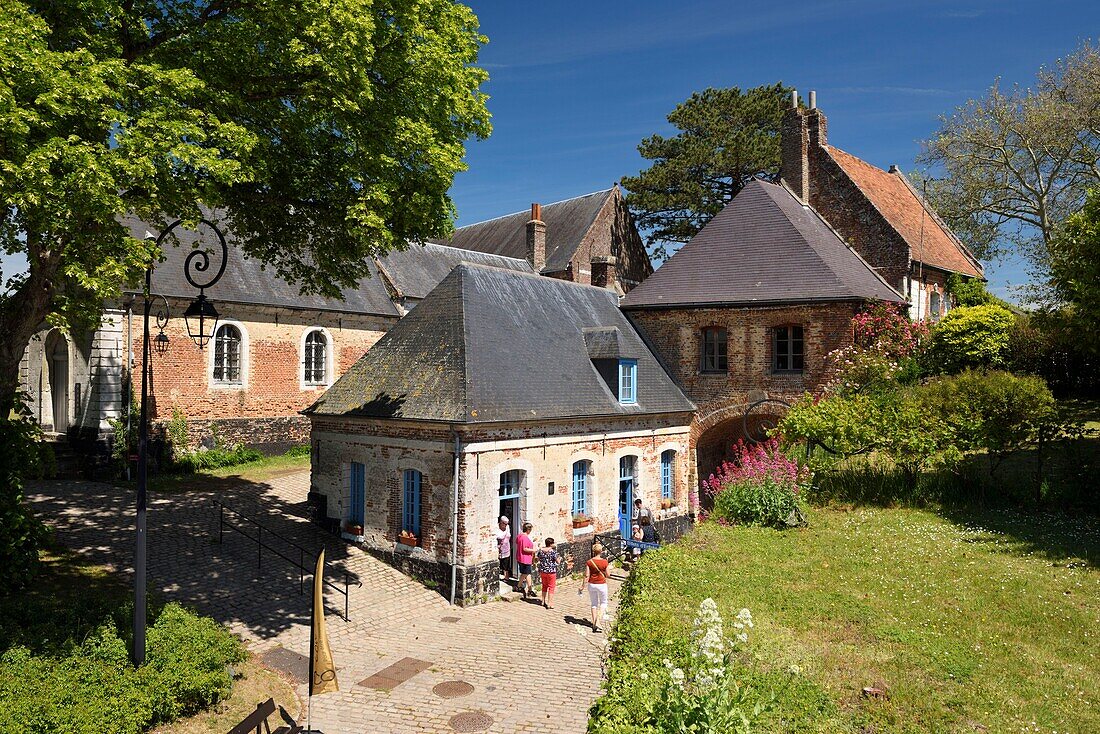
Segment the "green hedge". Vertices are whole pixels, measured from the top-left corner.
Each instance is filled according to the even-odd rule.
[[[231,448],[217,448],[181,454],[173,462],[173,470],[177,472],[191,474],[206,470],[235,466],[260,460],[265,457],[263,453],[255,449],[238,445]]]
[[[233,635],[210,619],[198,616],[174,604],[166,605],[148,632],[146,664],[136,671],[129,662],[127,648],[113,623],[105,624],[65,656],[36,655],[24,647],[14,647],[0,655],[0,730],[6,734],[49,734],[57,731],[72,734],[138,734],[154,726],[208,707],[228,695],[233,681],[228,666],[245,660],[245,649]]]

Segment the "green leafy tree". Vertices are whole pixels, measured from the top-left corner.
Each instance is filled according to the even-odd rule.
[[[972,278],[965,278],[953,273],[947,277],[946,290],[954,297],[955,305],[965,307],[994,304],[1007,308],[1009,304],[992,293],[987,289],[985,281]]]
[[[1009,348],[1016,320],[1012,312],[1002,306],[991,304],[953,309],[931,330],[931,347],[927,354],[928,367],[931,372],[954,373],[970,367],[979,368],[991,368],[1004,367],[1009,357]]]
[[[482,85],[488,75],[474,65],[483,39],[471,9],[448,0],[248,0],[53,2],[42,0],[2,0],[0,14],[0,248],[26,256],[29,271],[0,278],[0,416],[14,403],[20,357],[30,337],[44,320],[72,330],[95,322],[104,303],[159,255],[148,243],[130,238],[118,219],[129,212],[161,225],[173,217],[198,218],[200,202],[219,211],[247,254],[269,263],[279,275],[307,291],[335,295],[367,275],[366,256],[413,240],[448,234],[454,210],[447,193],[456,172],[464,169],[465,140],[490,133]]]
[[[1100,352],[1100,337],[1097,326],[1100,322],[1100,188],[1090,190],[1084,207],[1078,212],[1070,216],[1050,247],[1051,284],[1059,300],[1067,306],[1068,315],[1079,327],[1077,336],[1091,352]]]
[[[929,181],[927,191],[938,211],[979,257],[986,258],[1014,249],[1029,257],[1038,274],[1046,277],[1050,245],[1060,224],[1083,204],[1086,189],[1100,182],[1100,48],[1087,42],[1075,53],[1039,71],[1036,87],[1005,90],[995,84],[983,98],[972,100],[941,120],[940,130],[925,144],[921,162],[943,169],[944,177]]]
[[[38,566],[38,550],[46,537],[46,529],[23,502],[24,478],[38,473],[42,467],[42,457],[38,442],[40,431],[36,424],[18,404],[17,409],[7,420],[0,420],[0,570],[0,592],[5,592],[22,587],[33,578]]]
[[[668,243],[686,243],[740,191],[749,179],[759,176],[773,177],[778,174],[780,163],[780,126],[792,90],[778,83],[742,91],[738,88],[709,89],[694,94],[670,113],[667,119],[678,131],[670,137],[656,134],[644,139],[638,147],[641,157],[654,163],[637,175],[623,177],[622,184],[629,192],[627,202],[641,229],[647,232],[647,241],[654,258],[666,258]]]

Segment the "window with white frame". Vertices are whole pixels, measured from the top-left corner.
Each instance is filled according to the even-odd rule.
[[[318,329],[309,332],[306,336],[303,347],[303,360],[304,382],[309,385],[326,385],[328,380],[327,369],[328,361],[328,339],[325,333]]]
[[[619,392],[618,397],[621,404],[637,404],[637,360],[633,359],[619,359]]]
[[[229,324],[222,324],[217,330],[214,341],[215,345],[213,359],[213,380],[218,383],[233,384],[240,384],[242,380],[242,339],[241,332],[236,326]]]
[[[669,449],[661,452],[660,463],[660,475],[661,499],[671,499],[673,496],[673,480],[674,472],[675,450]]]
[[[633,455],[628,455],[620,458],[619,503],[619,518],[631,518],[633,499],[637,496],[638,457]]]
[[[591,462],[586,460],[582,460],[573,463],[572,480],[572,493],[571,514],[574,516],[587,514],[587,499],[588,479],[590,472]]]

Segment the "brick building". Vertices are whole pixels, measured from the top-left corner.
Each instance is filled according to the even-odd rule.
[[[309,424],[299,413],[462,261],[586,282],[596,281],[622,293],[651,272],[647,255],[617,187],[612,189],[533,209],[534,215],[519,213],[458,229],[453,242],[461,247],[438,243],[415,244],[370,261],[370,276],[338,299],[304,295],[255,260],[246,259],[230,239],[229,260],[222,280],[206,293],[217,305],[222,318],[215,341],[202,352],[187,337],[182,314],[196,293],[183,277],[184,258],[195,244],[197,234],[182,232],[179,247],[169,248],[154,271],[153,291],[166,297],[172,316],[166,325],[167,351],[152,354],[152,420],[167,421],[177,409],[189,419],[192,442],[209,442],[215,433],[226,441],[277,448],[306,441]],[[39,423],[49,432],[64,433],[75,426],[104,436],[110,432],[109,421],[125,414],[130,373],[139,375],[142,351],[140,300],[132,290],[119,302],[107,305],[97,330],[74,336],[44,326],[26,347],[20,378]],[[131,218],[125,222],[134,237],[144,237],[151,226]]]
[[[705,476],[722,460],[728,447],[744,432],[746,407],[763,398],[791,401],[822,386],[828,354],[851,343],[851,318],[868,301],[903,303],[905,299],[836,234],[816,211],[804,204],[784,185],[752,181],[683,248],[623,300],[622,308],[642,332],[681,387],[699,407],[691,428],[699,472]]]
[[[404,570],[449,586],[452,560],[457,568],[456,597],[466,601],[497,593],[497,552],[493,533],[500,515],[511,517],[513,529],[524,519],[533,522],[538,538],[554,537],[566,559],[563,575],[587,560],[593,532],[618,532],[634,497],[642,497],[657,513],[664,536],[673,538],[686,525],[692,461],[687,448],[693,408],[619,309],[612,291],[503,269],[461,264],[306,411],[312,425],[312,502],[332,529],[362,527],[363,542]],[[591,519],[591,525],[574,527],[577,514]],[[676,506],[659,510],[662,498]]]
[[[952,306],[946,288],[948,276],[953,273],[965,278],[985,279],[982,265],[939,217],[896,165],[882,170],[828,143],[826,117],[816,106],[816,94],[811,92],[808,110],[793,104],[786,114],[782,126],[782,179],[801,201],[813,207],[891,286],[907,297],[913,320],[938,319]]]

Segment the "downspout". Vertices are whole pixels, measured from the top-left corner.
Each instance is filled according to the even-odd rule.
[[[452,430],[454,434],[454,452],[452,514],[452,550],[450,596],[450,604],[454,607],[455,601],[457,576],[458,556],[459,494],[459,473],[461,449],[461,441],[457,432]]]

